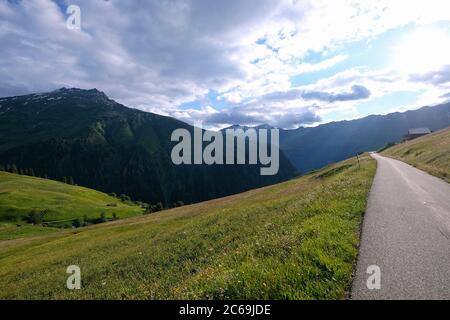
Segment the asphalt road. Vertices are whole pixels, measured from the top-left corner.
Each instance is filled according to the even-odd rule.
[[[381,156],[377,154],[371,154],[378,162],[378,168],[369,198],[362,228],[362,236],[360,250],[351,295],[352,299],[374,300],[383,299],[450,299],[450,184],[402,162]],[[380,289],[369,290],[367,286],[368,278],[374,279],[374,274],[367,274],[367,268],[373,265],[380,267]],[[376,282],[370,281],[372,289]]]

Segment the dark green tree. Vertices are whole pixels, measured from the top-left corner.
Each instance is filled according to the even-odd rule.
[[[163,204],[160,202],[159,202],[155,205],[155,209],[154,212],[162,211],[164,208]]]

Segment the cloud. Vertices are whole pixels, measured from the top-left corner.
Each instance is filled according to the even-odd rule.
[[[314,84],[295,89],[291,89],[291,77],[326,70],[353,57],[336,50],[353,41],[372,38],[384,32],[412,22],[423,24],[449,19],[445,1],[408,1],[408,11],[401,1],[305,0],[235,0],[111,1],[74,0],[69,3],[81,6],[81,31],[67,30],[65,7],[57,5],[63,1],[35,0],[30,1],[0,1],[0,68],[2,76],[0,83],[0,95],[12,95],[51,90],[62,87],[98,88],[114,99],[126,105],[148,111],[177,117],[192,122],[197,119],[207,119],[214,126],[227,119],[251,122],[270,120],[278,126],[317,122],[321,108],[339,107],[346,108],[356,99],[371,98],[389,90],[387,82],[397,86],[391,74],[379,74],[355,71],[321,80]],[[223,110],[210,109],[205,103],[198,109],[185,109],[183,104],[197,100],[204,101],[210,92],[216,92],[225,106]],[[311,109],[311,101],[305,101],[304,91],[307,99],[314,97],[324,105]],[[443,81],[430,79],[440,85]]]
[[[425,83],[439,85],[444,84],[450,82],[450,65],[445,65],[440,68],[440,69],[424,73],[414,74],[410,75],[410,80],[414,82],[423,82]]]
[[[301,126],[310,125],[321,122],[322,118],[317,114],[315,108],[311,107],[298,112],[288,113],[283,114],[275,118],[275,125],[282,128],[297,128]]]
[[[296,128],[300,126],[309,125],[320,122],[323,119],[316,113],[317,109],[316,107],[309,107],[305,108],[303,107],[289,113],[271,112],[269,111],[265,113],[261,112],[257,113],[245,108],[234,108],[227,110],[225,110],[208,115],[202,119],[205,125],[214,126],[219,129],[230,125],[236,124],[253,126],[261,124],[268,124],[276,127],[285,128]]]
[[[363,86],[357,85],[353,85],[350,92],[336,93],[331,93],[319,91],[306,91],[301,94],[302,98],[306,100],[315,100],[329,102],[345,101],[349,101],[365,99],[369,98],[371,94],[369,90]]]
[[[347,55],[340,54],[333,57],[324,60],[318,63],[302,63],[295,67],[295,71],[292,72],[293,76],[294,75],[306,73],[315,72],[327,69],[332,67],[348,59],[350,57]]]

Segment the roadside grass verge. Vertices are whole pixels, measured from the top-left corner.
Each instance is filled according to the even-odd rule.
[[[344,299],[351,284],[352,270],[358,251],[360,226],[376,168],[376,162],[365,154],[359,169],[355,158],[284,183],[232,196],[143,216],[27,239],[19,239],[0,242],[0,299],[29,299]],[[82,290],[69,291],[66,287],[66,267],[77,264],[81,268]]]
[[[442,130],[417,139],[402,143],[396,145],[383,151],[382,154],[398,160],[400,160],[440,178],[450,183],[450,128]]]

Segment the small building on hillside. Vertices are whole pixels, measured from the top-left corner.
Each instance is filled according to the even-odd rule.
[[[431,133],[431,130],[428,128],[417,128],[413,129],[409,129],[408,131],[408,134],[403,137],[403,141],[407,141],[415,139],[420,137]]]

